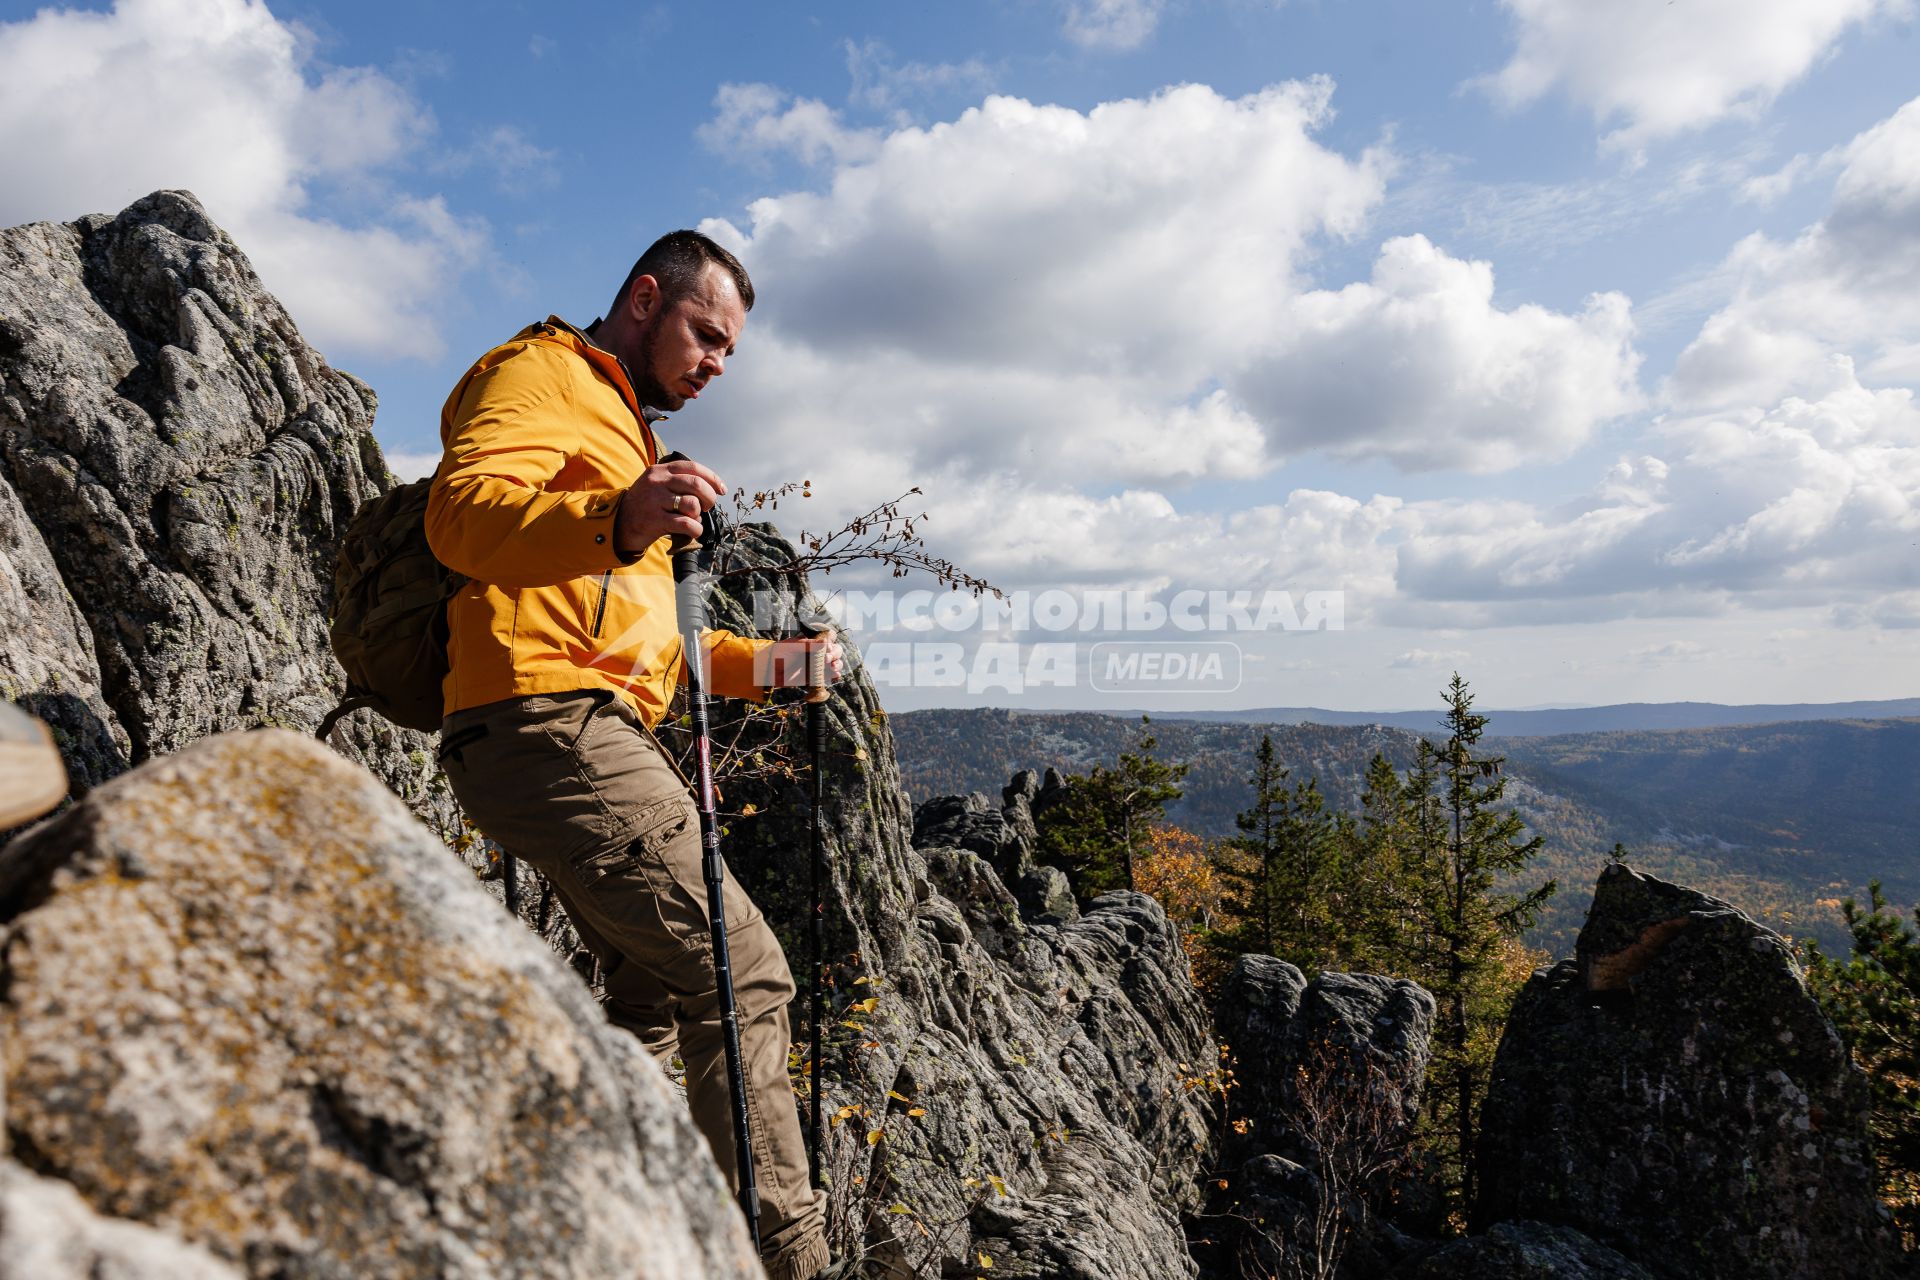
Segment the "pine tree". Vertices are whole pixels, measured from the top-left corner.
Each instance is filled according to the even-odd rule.
[[[1243,835],[1230,843],[1230,855],[1223,872],[1233,888],[1229,909],[1243,919],[1241,925],[1222,939],[1225,949],[1234,954],[1251,951],[1277,956],[1310,971],[1329,966],[1342,954],[1345,925],[1340,908],[1341,822],[1327,810],[1316,779],[1289,784],[1290,770],[1278,765],[1270,736],[1263,735],[1248,782],[1254,792],[1252,805],[1235,819]]]
[[[1115,768],[1096,766],[1087,774],[1068,777],[1066,798],[1037,819],[1042,859],[1064,865],[1074,877],[1076,892],[1085,897],[1116,887],[1136,888],[1135,863],[1151,824],[1163,818],[1166,805],[1184,794],[1178,784],[1188,772],[1188,764],[1168,764],[1156,758],[1157,738],[1151,733],[1150,719],[1142,715],[1140,732],[1131,749],[1121,753]]]
[[[1408,973],[1434,994],[1438,1007],[1435,1054],[1428,1072],[1427,1133],[1462,1207],[1472,1202],[1478,1177],[1474,1162],[1479,1102],[1484,1094],[1498,1033],[1511,999],[1511,960],[1519,939],[1557,888],[1552,881],[1523,894],[1502,893],[1495,887],[1523,870],[1542,846],[1540,837],[1526,837],[1523,819],[1499,805],[1505,790],[1501,758],[1477,754],[1488,718],[1473,712],[1467,684],[1456,672],[1445,694],[1448,738],[1441,746],[1422,741],[1402,792],[1401,815],[1381,821],[1404,826],[1407,856],[1400,879],[1404,896],[1396,972]]]

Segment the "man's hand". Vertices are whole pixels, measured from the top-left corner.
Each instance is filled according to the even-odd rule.
[[[756,678],[765,688],[808,688],[809,656],[823,649],[826,655],[826,685],[832,685],[845,678],[847,671],[845,656],[837,633],[829,631],[817,636],[776,641],[761,652],[757,659]]]
[[[683,536],[696,539],[701,533],[701,513],[712,508],[727,489],[715,472],[690,459],[680,459],[651,466],[623,494],[616,516],[614,544],[617,551],[627,557],[637,556],[662,536]]]

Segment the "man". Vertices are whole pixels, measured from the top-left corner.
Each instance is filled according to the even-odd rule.
[[[426,531],[436,556],[472,581],[452,600],[441,758],[456,796],[482,832],[542,872],[605,973],[605,1009],[658,1059],[682,1058],[693,1117],[737,1190],[739,1181],[695,811],[685,783],[650,732],[668,707],[682,662],[669,555],[671,537],[699,535],[702,515],[727,491],[717,474],[694,461],[664,462],[649,421],[698,397],[724,370],[755,298],[746,270],[707,236],[680,230],[658,240],[635,264],[607,316],[580,332],[554,317],[482,356],[449,396],[442,414],[443,459],[431,490]],[[826,1265],[825,1198],[813,1192],[786,1065],[793,980],[773,931],[731,877],[724,898],[743,1049],[751,1144],[759,1193],[763,1259],[773,1280],[807,1280]],[[706,635],[713,693],[764,699],[755,671],[766,644],[714,630]]]

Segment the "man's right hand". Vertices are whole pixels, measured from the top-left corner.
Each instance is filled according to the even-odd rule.
[[[616,517],[615,548],[623,557],[636,557],[662,536],[698,538],[702,531],[701,514],[714,506],[727,489],[715,472],[692,460],[683,458],[649,467],[624,493]]]

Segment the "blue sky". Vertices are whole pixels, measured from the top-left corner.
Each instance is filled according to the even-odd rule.
[[[1920,410],[1920,44],[1909,0],[1377,0],[1098,0],[960,5],[271,4],[227,0],[124,0],[116,6],[0,6],[0,222],[73,218],[169,185],[195,189],[329,359],[380,392],[377,432],[399,470],[430,464],[440,400],[472,357],[547,312],[589,321],[645,242],[673,226],[703,225],[743,255],[763,295],[727,378],[669,426],[676,443],[749,487],[811,477],[815,526],[919,484],[933,548],[1010,589],[1344,592],[1344,630],[1241,633],[1238,686],[1169,702],[1386,708],[1424,705],[1456,666],[1493,706],[1638,700],[1813,701],[1914,695],[1920,650]],[[894,687],[888,704],[1104,705],[1081,671],[1076,685]],[[959,644],[974,663],[983,635],[907,636]]]

